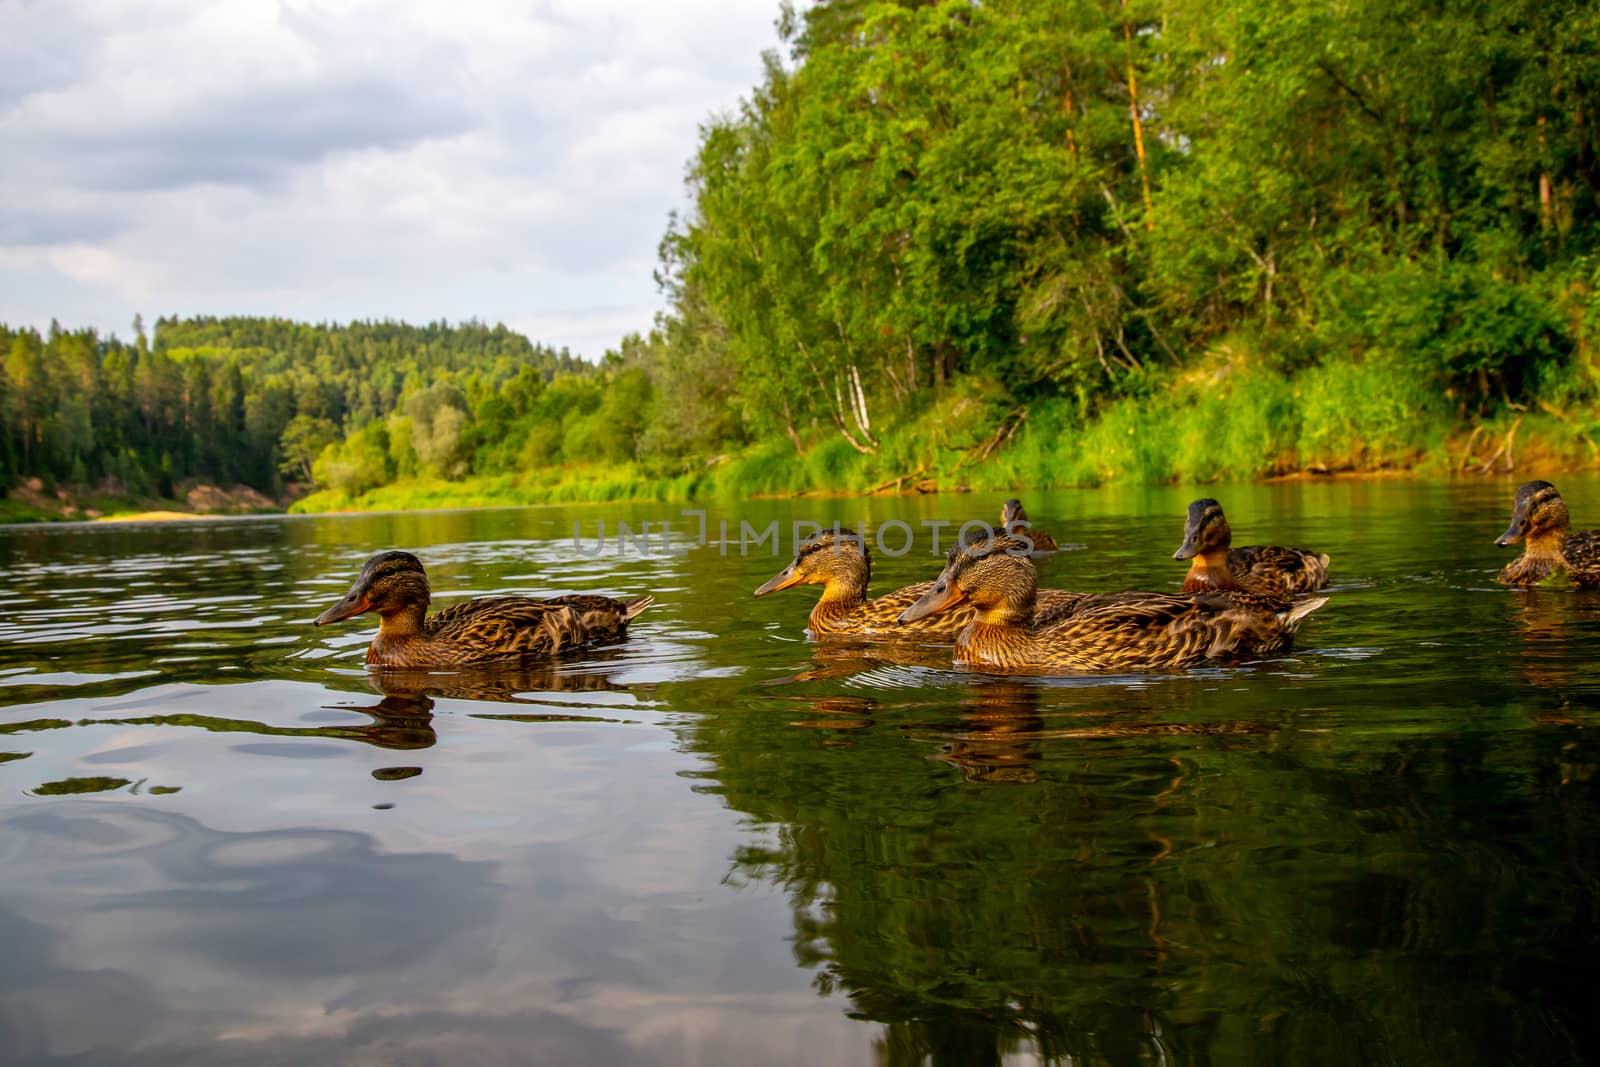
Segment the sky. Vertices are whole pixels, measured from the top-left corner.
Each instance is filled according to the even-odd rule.
[[[629,331],[647,331],[662,303],[651,274],[670,210],[686,207],[683,179],[702,121],[736,107],[760,79],[762,50],[777,47],[778,0],[447,0],[0,0],[0,324],[97,328],[128,338],[134,316],[260,314],[315,321],[377,318],[501,322],[540,341],[596,359]]]

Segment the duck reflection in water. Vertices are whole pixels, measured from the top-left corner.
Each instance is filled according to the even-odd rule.
[[[450,673],[388,669],[369,671],[366,681],[382,697],[376,703],[327,705],[326,710],[363,713],[373,720],[368,725],[328,727],[314,731],[319,734],[357,740],[390,749],[421,749],[430,747],[438,741],[432,720],[437,698],[475,701],[491,704],[542,705],[532,693],[628,692],[630,687],[613,682],[608,672],[578,671],[547,665],[500,665]],[[565,704],[562,711],[539,715],[508,711],[499,715],[485,713],[478,717],[528,721],[585,719],[593,717],[572,713]]]
[[[772,731],[769,718],[741,716],[706,729],[702,748],[717,758],[717,792],[765,829],[732,856],[735,880],[780,886],[791,898],[794,956],[821,994],[843,997],[851,1017],[881,1024],[873,1061],[883,1065],[1000,1064],[1013,1059],[1048,1062],[1196,1062],[1207,1035],[1168,1016],[1186,977],[1167,978],[1161,962],[1209,939],[1219,904],[1189,877],[1194,863],[1208,860],[1212,830],[1185,828],[1188,743],[1159,744],[1169,732],[1234,732],[1240,725],[1173,723],[1181,709],[1170,689],[1123,691],[1104,701],[1105,687],[1062,687],[1027,679],[973,679],[935,691],[877,685],[871,695],[842,692],[779,697],[806,712],[785,717],[798,730]]]
[[[397,693],[384,695],[375,705],[326,705],[326,710],[363,713],[373,720],[367,725],[329,728],[338,736],[362,741],[387,749],[412,750],[430,748],[437,742],[437,736],[432,724],[433,699],[422,693]]]
[[[429,696],[487,702],[529,704],[541,702],[529,695],[545,692],[579,693],[584,692],[630,692],[632,687],[614,682],[608,671],[578,670],[547,664],[507,664],[444,672],[415,669],[381,669],[368,672],[369,685],[387,697]],[[591,668],[596,660],[592,656],[588,664]]]
[[[958,722],[908,723],[915,737],[936,739],[941,746],[936,758],[956,766],[966,781],[977,783],[1033,783],[1039,778],[1034,764],[1042,758],[1039,740],[1044,722],[1037,712],[1037,694],[1024,687],[1003,683],[977,686],[962,701],[963,718]],[[824,745],[848,745],[848,733],[872,729],[885,717],[885,711],[874,698],[833,695],[799,699],[811,713],[806,718],[793,720],[790,725],[828,731],[832,736]]]
[[[1527,682],[1549,691],[1565,708],[1570,702],[1570,690],[1577,679],[1573,677],[1570,642],[1579,631],[1574,629],[1585,614],[1600,612],[1600,599],[1586,595],[1538,589],[1531,589],[1507,601],[1509,613],[1522,644],[1515,657]],[[1585,605],[1582,601],[1594,599],[1594,605]]]
[[[844,638],[817,645],[812,649],[812,666],[794,674],[771,680],[770,685],[845,679],[865,674],[876,669],[919,668],[938,669],[949,667],[949,646],[910,643],[890,643]]]
[[[1600,760],[1595,757],[1595,746],[1583,731],[1587,716],[1581,702],[1576,707],[1574,698],[1588,680],[1585,674],[1572,669],[1583,658],[1574,651],[1600,623],[1600,594],[1584,591],[1530,589],[1509,601],[1509,611],[1522,643],[1515,656],[1524,680],[1537,691],[1529,702],[1529,720],[1536,726],[1558,728],[1561,735],[1555,757],[1561,786],[1590,782],[1600,773]]]
[[[1037,763],[1044,757],[1041,742],[1045,721],[1039,711],[1039,691],[1037,687],[1008,681],[998,681],[971,686],[962,699],[963,729],[949,736],[939,757],[957,767],[967,782],[989,784],[1032,784],[1038,781]]]
[[[1077,700],[1057,701],[1042,710],[1041,703],[1054,687],[1037,679],[976,675],[960,689],[958,715],[900,721],[914,736],[940,743],[939,759],[954,765],[968,782],[1030,784],[1039,780],[1039,765],[1049,744],[1063,741],[1184,735],[1200,737],[1268,733],[1269,726],[1250,720],[1171,721],[1174,713],[1194,711],[1186,700],[1181,708],[1171,703],[1173,696],[1189,690],[1124,693],[1117,704],[1087,707]],[[889,691],[890,674],[948,667],[947,651],[939,646],[895,645],[867,642],[840,642],[815,647],[810,669],[765,683],[778,687],[798,682],[839,681],[860,677],[872,682],[879,693]],[[841,695],[790,698],[808,704],[814,714],[791,724],[837,731],[869,729],[884,719],[882,699]],[[1173,782],[1182,782],[1181,769]]]

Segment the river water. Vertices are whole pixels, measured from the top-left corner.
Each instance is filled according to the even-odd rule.
[[[1514,483],[1378,481],[1218,487],[1239,543],[1305,544],[1333,555],[1331,603],[1306,624],[1293,657],[1245,668],[1112,678],[1004,679],[954,672],[941,649],[811,644],[802,632],[814,589],[749,598],[787,560],[738,541],[739,523],[779,523],[785,553],[794,520],[910,527],[913,551],[874,559],[876,592],[937,573],[927,520],[995,516],[1001,499],[984,495],[706,504],[708,544],[674,505],[0,528],[0,1058],[9,1063],[983,1064],[988,1063],[1576,1064],[1598,1057],[1593,967],[1600,939],[1600,594],[1506,590],[1493,584]],[[485,592],[656,594],[624,645],[507,675],[369,677],[361,661],[372,618],[315,631],[308,620],[344,592],[366,555],[393,546],[419,552],[441,603]],[[1041,583],[1070,589],[1176,588],[1186,490],[1159,487],[1031,495],[1030,517],[1076,548],[1040,562]],[[617,548],[618,523],[672,522],[682,553]],[[1600,525],[1600,479],[1556,479],[1581,525]]]

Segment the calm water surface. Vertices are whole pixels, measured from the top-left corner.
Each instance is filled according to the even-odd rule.
[[[1600,941],[1600,595],[1496,588],[1513,483],[1432,485],[1392,482],[1218,488],[1241,544],[1269,539],[1333,553],[1333,602],[1306,625],[1295,657],[1259,667],[1148,677],[1008,681],[948,671],[943,652],[813,645],[801,633],[814,591],[748,596],[785,561],[712,545],[681,555],[580,555],[571,541],[576,518],[592,551],[596,521],[676,519],[675,505],[0,529],[0,1059],[10,1063],[982,1064],[987,1063],[1580,1063],[1600,1056],[1593,967]],[[655,592],[625,646],[520,674],[369,679],[362,665],[367,623],[314,630],[307,621],[344,591],[367,554],[396,545],[420,551],[441,602],[473,593]],[[1175,587],[1185,489],[1032,495],[1033,520],[1083,548],[1040,563],[1044,581],[1067,588]],[[710,520],[864,522],[993,516],[1000,499],[977,496],[712,505]],[[876,561],[875,590],[935,574],[925,538],[914,555]],[[1600,526],[1600,479],[1558,481],[1580,523]]]

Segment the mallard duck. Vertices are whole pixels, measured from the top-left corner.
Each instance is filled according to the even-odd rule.
[[[1000,526],[992,527],[980,520],[973,520],[963,525],[959,542],[961,546],[975,544],[1002,533],[1021,538],[1025,537],[1033,546],[1032,552],[1036,555],[1058,551],[1059,546],[1050,534],[1032,528],[1020,500],[1013,498],[1006,501],[1002,509]]]
[[[380,627],[366,654],[367,663],[384,667],[443,668],[519,659],[547,658],[565,651],[622,638],[629,622],[654,602],[650,595],[623,600],[597,595],[571,595],[542,600],[510,596],[481,598],[458,603],[427,617],[431,589],[418,557],[403,551],[386,551],[369,558],[348,594],[313,620],[318,627],[372,611],[380,615]]]
[[[1325,597],[1292,604],[1281,598],[1243,591],[1178,594],[1131,592],[1081,595],[1076,603],[1044,624],[1035,618],[1035,571],[1024,542],[998,537],[990,546],[972,545],[957,551],[926,593],[900,616],[908,625],[969,604],[977,614],[956,638],[956,663],[1012,671],[1126,671],[1192,668],[1209,662],[1248,659],[1287,651],[1303,619],[1326,603]]]
[[[1509,585],[1530,585],[1567,582],[1585,588],[1600,587],[1600,531],[1571,532],[1567,507],[1555,487],[1546,481],[1532,481],[1520,487],[1515,495],[1514,510],[1510,526],[1495,542],[1502,547],[1524,541],[1524,554],[1500,571],[1497,581]]]
[[[974,616],[970,610],[960,610],[906,624],[898,621],[903,611],[925,594],[931,583],[924,582],[904,587],[877,598],[867,599],[872,563],[863,537],[846,528],[824,530],[803,540],[792,563],[753,592],[756,598],[796,585],[823,584],[822,596],[810,613],[808,630],[813,636],[838,635],[954,635]],[[1060,590],[1042,590],[1037,594],[1041,612],[1060,612],[1083,595]]]
[[[1032,528],[1020,500],[1015,497],[1007,500],[1003,506],[1001,518],[1001,530],[1013,536],[1019,536],[1019,529],[1033,545],[1033,551],[1037,553],[1053,552],[1058,550],[1058,544],[1049,533]]]
[[[1327,582],[1328,555],[1303,549],[1274,546],[1251,546],[1231,548],[1231,531],[1220,504],[1215,499],[1195,500],[1188,509],[1184,543],[1173,555],[1174,560],[1193,560],[1182,586],[1184,593],[1211,590],[1246,590],[1270,595],[1285,596],[1322,589]]]

